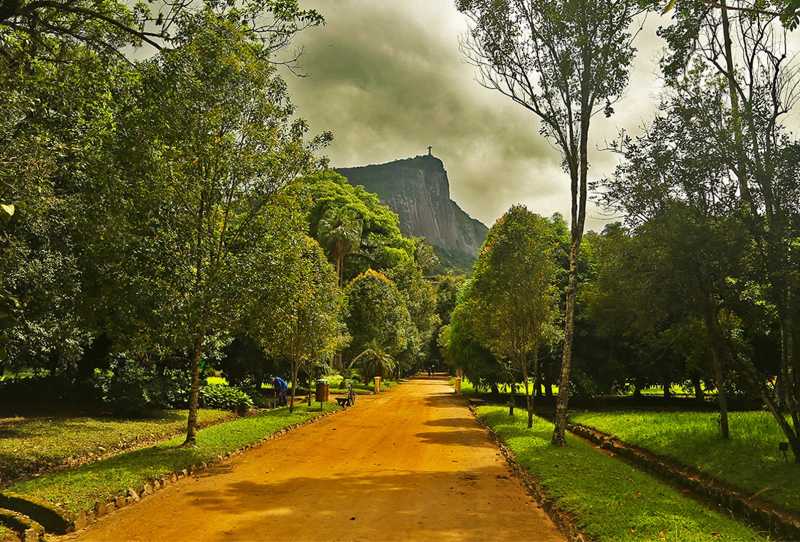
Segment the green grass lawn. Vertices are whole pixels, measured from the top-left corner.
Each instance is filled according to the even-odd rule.
[[[800,465],[785,460],[777,447],[785,438],[768,412],[734,412],[729,415],[731,438],[728,442],[720,439],[717,421],[718,415],[710,412],[588,412],[572,415],[571,420],[614,435],[623,441],[671,458],[753,493],[759,492],[760,497],[800,513]]]
[[[515,455],[518,461],[538,479],[549,495],[556,499],[561,508],[573,514],[582,530],[594,539],[606,541],[674,541],[686,542],[767,540],[756,531],[708,509],[675,489],[623,462],[606,454],[574,436],[568,435],[568,448],[555,448],[550,443],[553,425],[537,416],[533,430],[526,429],[524,412],[511,418],[504,407],[488,406],[478,408],[478,415],[501,436]]]
[[[9,491],[43,499],[74,513],[90,509],[96,501],[104,501],[123,493],[128,488],[139,488],[147,481],[188,467],[201,462],[209,462],[224,453],[231,452],[258,441],[290,425],[305,421],[321,414],[318,403],[310,409],[304,405],[295,407],[295,413],[289,413],[287,408],[277,409],[215,425],[202,430],[198,434],[198,445],[194,448],[179,448],[184,436],[179,436],[157,445],[122,454],[73,469],[60,471],[12,485]],[[326,405],[325,411],[337,410],[335,405]]]
[[[161,412],[157,417],[142,419],[123,419],[107,417],[64,417],[0,418],[0,487],[15,479],[29,476],[40,471],[130,448],[138,444],[149,443],[166,438],[184,430],[188,411],[181,410]],[[205,424],[234,416],[230,412],[202,409],[199,414],[200,423]]]
[[[480,393],[488,393],[492,390],[486,388],[477,389],[479,388],[467,378],[462,378],[461,390],[462,394],[468,396]],[[511,391],[511,386],[506,384],[501,384],[497,386],[501,395],[508,395]],[[517,390],[517,394],[524,397],[524,382],[519,382]],[[558,394],[558,386],[554,385],[552,387],[554,396]],[[451,386],[454,386],[455,377],[451,377],[449,381]],[[506,396],[503,400],[507,400]]]

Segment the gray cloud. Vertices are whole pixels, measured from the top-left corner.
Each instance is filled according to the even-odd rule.
[[[370,0],[308,0],[304,5],[318,9],[327,19],[326,27],[305,32],[297,43],[304,48],[301,65],[306,78],[286,77],[301,115],[309,121],[315,131],[332,130],[336,139],[327,152],[335,166],[348,166],[382,162],[423,153],[429,143],[448,168],[453,198],[469,213],[489,225],[512,204],[521,203],[544,215],[557,211],[568,214],[569,190],[566,175],[561,171],[559,153],[538,134],[538,123],[530,114],[497,93],[482,88],[474,81],[473,68],[462,59],[457,42],[466,29],[466,22],[449,0],[407,0],[390,2]],[[622,128],[634,129],[651,118],[659,88],[657,64],[660,43],[654,33],[658,20],[647,20],[637,43],[640,51],[631,74],[631,84],[614,117],[597,121],[594,133],[598,150]],[[599,150],[592,155],[594,176],[606,175],[612,170],[617,158]],[[599,228],[609,219],[598,209],[589,210],[589,226]]]

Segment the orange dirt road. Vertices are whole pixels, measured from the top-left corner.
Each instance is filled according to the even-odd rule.
[[[105,517],[87,529],[64,538],[83,541],[146,541],[369,540],[373,541],[404,540],[560,541],[565,540],[510,472],[498,450],[444,380],[415,379],[377,397],[361,398],[354,408],[303,427],[245,453],[194,478],[185,479],[135,504]]]

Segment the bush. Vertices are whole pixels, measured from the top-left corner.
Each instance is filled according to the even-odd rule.
[[[253,407],[253,400],[244,392],[237,388],[225,385],[209,385],[201,389],[201,404],[206,408],[221,409],[235,411],[241,413],[245,412]]]
[[[140,416],[162,406],[161,395],[158,383],[154,380],[152,371],[126,358],[121,358],[111,362],[111,373],[103,373],[95,376],[95,385],[102,401],[111,408],[115,415],[124,416]]]
[[[260,389],[262,383],[269,380],[270,375],[282,374],[285,370],[288,363],[283,363],[277,359],[266,355],[257,342],[246,336],[238,336],[224,349],[220,367],[229,384],[245,390],[251,389],[256,390]]]
[[[113,413],[120,416],[141,416],[156,409],[171,408],[187,408],[189,401],[191,382],[191,375],[188,370],[147,367],[126,358],[122,357],[111,363],[110,372],[103,372],[94,377],[94,386],[101,401],[112,409]]]
[[[191,372],[187,369],[165,369],[156,377],[158,388],[159,400],[165,407],[172,408],[187,408],[189,404],[191,388]]]

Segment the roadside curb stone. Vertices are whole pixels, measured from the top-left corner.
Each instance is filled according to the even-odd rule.
[[[74,522],[74,530],[81,530],[96,522],[98,518],[108,515],[126,506],[137,503],[147,496],[153,495],[157,491],[188,477],[199,474],[218,464],[286,434],[297,428],[315,423],[329,416],[335,415],[347,411],[344,409],[326,411],[312,418],[285,427],[252,443],[245,445],[238,449],[220,454],[208,462],[203,462],[190,466],[179,471],[163,475],[144,484],[138,492],[132,488],[128,488],[123,495],[118,495],[103,503],[97,501],[92,509],[78,514]]]

